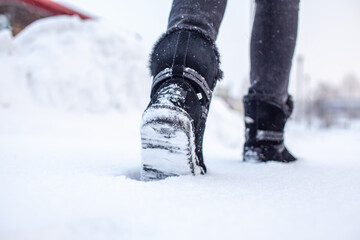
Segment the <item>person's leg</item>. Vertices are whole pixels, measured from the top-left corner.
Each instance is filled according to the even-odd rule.
[[[227,0],[174,0],[172,6],[169,18],[167,30],[155,45],[150,60],[150,65],[151,75],[155,78],[159,72],[167,68],[172,68],[177,65],[188,65],[199,73],[208,81],[211,88],[215,87],[216,81],[222,77],[222,73],[219,67],[219,55],[215,43],[219,29],[225,10]],[[204,55],[215,54],[215,59],[209,56],[203,56]],[[209,62],[216,62],[216,67],[212,66]],[[185,35],[191,35],[188,40]],[[188,56],[193,54],[192,58]]]
[[[273,99],[280,104],[284,104],[288,97],[288,83],[292,60],[296,42],[297,34],[299,0],[256,0],[256,9],[253,27],[251,43],[251,72],[250,74],[251,86],[248,93],[266,98]]]
[[[283,144],[283,130],[286,122],[292,111],[293,105],[292,100],[288,93],[288,82],[297,35],[299,0],[256,0],[256,9],[251,42],[251,70],[250,75],[251,85],[249,89],[248,95],[244,97],[245,118],[246,132],[246,140],[244,148],[244,160],[249,161],[253,160],[258,161],[265,161],[272,160],[285,162],[294,161],[295,159],[287,150]]]
[[[174,0],[172,6],[169,18],[168,27],[168,32],[175,28],[182,29],[191,29],[203,32],[213,43],[216,40],[218,33],[220,25],[222,21],[226,6],[227,0]]]
[[[151,91],[151,100],[143,115],[141,128],[142,148],[142,165],[141,178],[145,180],[160,179],[170,176],[193,174],[204,174],[206,170],[202,153],[202,142],[207,114],[209,108],[213,90],[222,73],[219,67],[219,56],[215,46],[215,42],[226,4],[226,0],[174,0],[170,14],[168,28],[166,32],[155,45],[150,60],[150,67],[153,78],[153,83]]]

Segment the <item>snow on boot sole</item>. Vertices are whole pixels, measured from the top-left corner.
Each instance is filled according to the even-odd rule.
[[[195,152],[195,139],[193,123],[189,115],[182,109],[175,106],[165,105],[158,105],[154,104],[144,112],[142,120],[141,133],[142,150],[141,155],[142,159],[141,178],[142,181],[160,180],[172,176],[191,175],[200,174],[201,170],[197,162],[197,158]]]

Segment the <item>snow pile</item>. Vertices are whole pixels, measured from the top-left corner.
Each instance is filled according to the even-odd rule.
[[[85,110],[98,112],[108,110],[112,108],[121,109],[127,109],[133,107],[143,107],[148,97],[149,88],[151,83],[147,68],[147,55],[143,49],[139,35],[112,28],[103,22],[93,21],[83,21],[77,17],[59,16],[36,21],[13,39],[6,30],[0,33],[0,72],[7,73],[1,79],[0,101],[8,105],[15,104],[26,104],[27,100],[24,95],[31,94],[39,103],[69,109]]]

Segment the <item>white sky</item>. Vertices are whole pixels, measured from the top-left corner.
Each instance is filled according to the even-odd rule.
[[[353,73],[360,79],[360,0],[318,0],[314,1],[304,0],[301,3],[298,39],[295,55],[302,54],[305,59],[305,73],[309,75],[313,84],[319,81],[329,81],[335,83],[340,82],[345,75]],[[165,31],[172,0],[139,0],[125,1],[105,0],[101,1],[93,0],[59,0],[59,2],[74,6],[120,27],[132,30],[140,34],[143,38],[148,53],[160,34]],[[249,65],[249,47],[251,24],[251,11],[250,0],[244,1],[228,0],[228,4],[217,42],[222,56],[222,67],[225,73],[225,81],[220,84],[229,85],[236,91],[248,79]],[[295,64],[291,79],[290,91],[293,91],[295,83]]]

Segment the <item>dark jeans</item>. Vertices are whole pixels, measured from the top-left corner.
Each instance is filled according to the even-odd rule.
[[[296,42],[298,18],[299,0],[256,0],[256,9],[252,32],[250,53],[251,63],[250,79],[251,83],[248,96],[276,103],[283,106],[288,98],[288,85],[292,59]],[[195,29],[202,32],[210,39],[215,42],[218,32],[225,10],[227,0],[174,0],[169,18],[168,31],[174,28]]]

